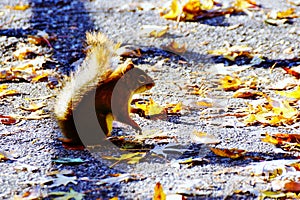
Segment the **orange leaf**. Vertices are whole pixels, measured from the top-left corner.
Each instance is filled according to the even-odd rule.
[[[296,192],[296,193],[300,192],[300,182],[290,181],[292,182],[285,183],[284,188],[287,192]]]
[[[210,148],[212,152],[219,156],[224,157],[233,158],[231,159],[236,159],[242,157],[246,152],[245,150],[233,149],[222,149],[214,148]]]
[[[283,67],[284,70],[289,74],[297,78],[298,80],[300,77],[300,72],[296,71],[298,69],[299,71],[299,67],[293,68]]]
[[[166,194],[164,193],[162,185],[158,182],[157,182],[154,189],[154,193],[153,200],[166,200]]]
[[[0,115],[0,120],[2,124],[9,125],[15,124],[17,121],[18,120],[11,116]]]

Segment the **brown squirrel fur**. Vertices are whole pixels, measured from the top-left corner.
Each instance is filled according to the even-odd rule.
[[[116,63],[117,59],[116,51],[119,45],[116,45],[101,33],[87,33],[87,43],[89,47],[86,58],[78,71],[76,71],[66,83],[58,95],[54,110],[55,115],[62,132],[66,138],[64,142],[91,144],[96,144],[99,142],[101,133],[95,133],[95,130],[98,131],[97,126],[92,122],[95,114],[102,131],[106,135],[110,135],[112,128],[112,120],[116,120],[131,126],[137,131],[141,131],[141,127],[129,117],[131,98],[133,94],[142,92],[147,90],[154,86],[154,82],[145,72],[140,69],[135,67],[132,63],[126,63],[119,66]],[[88,138],[88,140],[82,141],[83,138]]]

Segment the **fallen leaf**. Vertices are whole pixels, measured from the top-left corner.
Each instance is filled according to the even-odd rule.
[[[228,75],[226,76],[222,79],[221,78],[220,84],[221,82],[222,88],[226,91],[235,91],[239,89],[240,87],[241,89],[242,82],[240,78],[238,77],[233,77]]]
[[[85,194],[81,193],[79,193],[75,191],[74,191],[71,187],[69,192],[51,192],[47,194],[50,196],[62,196],[60,197],[53,198],[56,200],[67,200],[71,199],[78,200],[82,200],[84,198]]]
[[[237,90],[233,95],[234,98],[239,98],[250,99],[254,99],[259,96],[264,96],[264,93],[259,91],[252,90],[243,88],[244,89]]]
[[[85,163],[85,161],[80,158],[57,158],[59,159],[54,159],[52,160],[54,163],[61,164],[73,165]]]
[[[295,8],[290,8],[284,11],[277,11],[273,10],[267,14],[267,17],[270,19],[284,19],[297,18],[298,16],[299,15],[295,14]]]
[[[7,4],[6,8],[9,9],[14,10],[18,10],[23,11],[28,9],[29,7],[30,9],[30,5],[28,4],[18,4],[14,6],[8,6]]]
[[[17,119],[16,118],[12,116],[0,115],[0,120],[2,124],[9,125],[16,124],[17,123]]]
[[[208,135],[207,133],[203,132],[192,131],[194,132],[191,134],[191,138],[193,142],[202,144],[216,144],[220,143],[220,140],[214,136],[212,135]]]
[[[66,176],[61,174],[57,174],[55,179],[53,179],[53,184],[50,185],[49,188],[58,187],[62,185],[66,187],[69,183],[71,183],[77,185],[77,177],[75,176]]]
[[[141,175],[137,174],[131,174],[125,173],[127,174],[114,174],[109,176],[112,176],[104,179],[99,180],[101,181],[96,182],[96,185],[112,184],[124,182],[133,181],[139,180],[138,181],[145,179],[145,177]]]
[[[246,46],[230,46],[232,47],[227,47],[215,50],[208,50],[208,53],[217,56],[222,56],[227,59],[233,61],[235,61],[236,58],[242,56],[249,58],[254,58],[252,57],[257,56],[259,55],[252,52],[254,50],[250,47]]]
[[[224,149],[214,148],[210,148],[211,151],[215,154],[222,157],[225,157],[233,159],[237,159],[243,157],[246,152],[245,150],[233,149]]]
[[[165,156],[163,157],[167,158],[168,154],[164,152],[173,152],[183,154],[183,153],[188,151],[192,151],[192,150],[185,148],[181,148],[183,147],[177,144],[171,143],[169,143],[165,145],[157,145],[152,149],[149,151],[152,153],[156,153],[154,154]]]
[[[123,154],[119,157],[109,156],[102,156],[102,158],[112,160],[117,160],[117,162],[116,162],[109,167],[111,168],[115,165],[122,161],[126,161],[129,164],[135,164],[139,162],[141,158],[142,159],[146,154],[146,153],[135,152],[137,153],[131,153]]]
[[[291,98],[300,99],[300,86],[298,86],[295,90],[286,92],[284,91],[277,91],[276,93],[282,96],[283,96]]]
[[[142,35],[143,33],[150,37],[154,37],[156,38],[161,37],[166,34],[169,29],[169,26],[165,26],[149,25],[144,25],[141,27],[142,31]]]
[[[170,19],[177,20],[180,16],[182,12],[182,6],[179,1],[180,0],[172,0],[171,6],[170,7],[170,11],[167,13],[162,15],[162,17],[166,19]]]
[[[16,59],[21,60],[23,60],[27,58],[28,55],[34,53],[35,55],[37,51],[37,47],[26,46],[22,46],[24,47],[21,47],[14,52],[13,51],[13,55]]]
[[[0,152],[0,163],[2,161],[6,161],[10,159],[5,155],[5,153]]]
[[[169,51],[176,54],[184,54],[186,51],[186,44],[180,45],[180,44],[173,40],[172,42],[165,46],[162,46],[162,50],[163,48],[164,50]]]
[[[262,191],[260,196],[260,200],[262,200],[266,198],[270,198],[275,199],[282,198],[286,197],[286,194],[285,193],[280,191],[276,192],[270,191]]]
[[[256,8],[258,7],[257,3],[253,0],[236,0],[234,4],[234,8],[238,11],[244,11],[246,9]]]
[[[300,182],[291,181],[291,182],[286,183],[284,186],[284,190],[288,192],[292,192],[299,193],[300,191]]]
[[[300,79],[300,66],[296,66],[298,67],[290,67],[292,68],[285,67],[281,68],[283,69],[289,74],[293,76],[297,79]]]
[[[154,100],[150,98],[148,102],[142,102],[144,103],[138,102],[135,103],[136,108],[141,109],[144,113],[145,116],[152,116],[162,114],[166,113],[165,112],[165,111],[164,107],[161,106],[155,102],[154,101]]]
[[[164,193],[162,185],[161,186],[160,182],[157,182],[154,188],[154,193],[153,200],[166,200],[166,194]]]
[[[45,102],[41,102],[37,103],[31,102],[29,106],[27,107],[20,106],[20,108],[24,110],[33,112],[38,110],[46,106],[47,104]]]

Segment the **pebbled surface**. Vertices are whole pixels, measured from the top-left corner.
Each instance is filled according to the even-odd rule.
[[[147,154],[146,158],[136,165],[129,165],[121,162],[112,168],[108,167],[115,162],[104,160],[101,156],[117,156],[121,152],[103,148],[98,154],[92,151],[66,150],[57,139],[61,134],[53,117],[40,120],[22,120],[14,125],[0,125],[0,152],[5,152],[11,156],[10,160],[0,162],[0,199],[13,199],[15,195],[22,195],[27,191],[34,191],[38,196],[50,199],[46,194],[56,191],[67,191],[71,188],[86,195],[83,199],[108,199],[117,196],[121,199],[152,199],[155,183],[160,182],[167,194],[184,193],[193,195],[188,199],[257,199],[259,191],[270,188],[270,184],[255,182],[256,179],[246,172],[236,173],[241,169],[256,161],[250,157],[262,157],[267,160],[273,160],[293,157],[286,153],[279,153],[270,145],[260,141],[264,133],[295,132],[292,128],[285,127],[239,126],[238,119],[230,117],[202,119],[204,109],[194,107],[190,104],[202,98],[187,93],[187,85],[203,84],[210,90],[206,97],[215,100],[210,114],[223,114],[245,107],[247,100],[230,98],[233,93],[220,90],[218,81],[223,76],[208,72],[216,69],[216,63],[233,64],[228,61],[213,59],[206,51],[225,47],[228,43],[232,45],[247,45],[259,51],[268,60],[262,66],[250,68],[240,73],[241,77],[255,74],[260,77],[267,76],[271,80],[260,87],[271,96],[276,96],[275,92],[265,89],[270,84],[275,83],[287,76],[279,66],[299,66],[299,23],[299,19],[293,19],[294,23],[272,26],[263,22],[265,12],[272,9],[284,9],[292,7],[299,13],[299,8],[279,0],[275,2],[270,0],[257,2],[263,6],[264,11],[254,12],[252,17],[247,15],[236,15],[200,20],[196,22],[175,22],[160,18],[158,9],[128,11],[125,6],[136,1],[116,0],[111,1],[97,0],[92,1],[82,0],[22,0],[24,4],[30,4],[30,8],[24,11],[9,10],[4,7],[15,3],[13,1],[1,0],[0,5],[2,15],[0,19],[0,67],[6,67],[14,59],[12,55],[19,43],[28,43],[27,35],[35,35],[41,30],[56,38],[51,43],[52,48],[46,45],[37,47],[40,55],[50,55],[53,62],[46,64],[45,68],[52,69],[62,74],[67,74],[78,67],[78,61],[84,57],[84,42],[85,32],[91,30],[101,31],[114,41],[135,47],[140,47],[144,54],[142,58],[136,58],[132,60],[154,78],[156,86],[142,98],[152,98],[161,105],[183,101],[185,106],[181,117],[164,120],[149,120],[134,115],[134,118],[146,133],[163,133],[177,139],[169,140],[179,145],[180,153],[168,152],[167,158]],[[5,97],[0,100],[0,114],[5,115],[15,114],[28,115],[26,111],[20,110],[19,106],[28,103],[26,98],[53,96],[43,100],[47,105],[43,111],[51,115],[57,89],[50,90],[45,82],[34,84],[22,81],[13,81],[8,83],[10,88],[22,91],[21,95]],[[191,134],[195,131],[202,131],[215,136],[222,142],[214,147],[223,148],[236,148],[246,150],[249,158],[236,160],[218,157],[211,152],[206,145],[192,143]],[[51,187],[51,183],[43,180],[51,178],[50,172],[64,169],[72,170],[72,175],[77,177],[77,184],[71,183],[66,186]],[[95,184],[110,174],[127,173],[142,175],[141,180],[99,185]],[[141,29],[141,25],[168,25],[170,29],[167,35],[160,38],[147,37]],[[174,39],[181,44],[186,43],[187,52],[179,56],[162,50],[161,46],[169,43]],[[85,161],[83,164],[70,166],[54,163],[52,159],[61,157],[80,158]],[[192,167],[176,164],[175,160],[191,157],[205,159],[199,164]],[[136,135],[131,129],[118,125],[114,134]],[[149,0],[156,7],[160,7],[169,1]],[[164,144],[148,139],[145,145]],[[242,24],[237,28],[229,31],[228,26]],[[290,55],[283,50],[293,47],[293,51]],[[278,64],[270,74],[270,69],[274,63]],[[233,120],[236,125],[224,125],[225,121],[232,124]],[[235,191],[244,191],[236,195]]]

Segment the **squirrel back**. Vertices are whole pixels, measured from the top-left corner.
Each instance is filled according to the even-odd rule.
[[[87,143],[96,143],[99,134],[95,134],[91,129],[89,125],[89,115],[95,113],[88,113],[91,106],[93,107],[102,131],[105,135],[109,135],[112,129],[112,120],[117,120],[131,126],[136,130],[141,131],[140,127],[129,117],[129,109],[132,95],[150,89],[154,84],[153,80],[143,71],[134,67],[133,63],[128,63],[118,66],[118,57],[115,52],[120,45],[116,45],[104,35],[101,33],[87,33],[87,43],[89,46],[86,57],[81,66],[77,71],[72,74],[70,80],[66,82],[64,86],[58,95],[54,110],[55,115],[62,132],[67,139],[62,141],[76,143],[82,143],[82,133],[90,138]],[[87,117],[83,117],[80,123],[86,124],[85,128],[81,130],[79,135],[78,126],[75,125],[73,113],[78,112]]]

